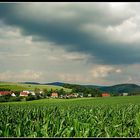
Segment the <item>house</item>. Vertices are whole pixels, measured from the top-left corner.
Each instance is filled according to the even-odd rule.
[[[91,97],[91,94],[88,94],[88,97]]]
[[[68,94],[67,97],[70,98],[74,98],[78,97],[78,94],[76,93],[70,93],[72,94]]]
[[[128,93],[123,93],[123,96],[128,96]]]
[[[54,92],[51,94],[52,99],[53,98],[58,98],[58,93]]]
[[[25,91],[21,91],[23,92],[20,92],[20,96],[24,96],[24,97],[28,96],[29,93]]]
[[[15,93],[12,93],[11,95],[12,97],[16,97]]]
[[[102,93],[102,97],[110,97],[110,94],[108,93]]]
[[[27,92],[29,95],[30,91],[28,91],[24,90],[23,92]]]
[[[30,91],[28,92],[32,94],[31,95],[35,96],[36,95],[34,91]]]
[[[0,91],[0,96],[9,95],[11,95],[11,92],[9,91]]]

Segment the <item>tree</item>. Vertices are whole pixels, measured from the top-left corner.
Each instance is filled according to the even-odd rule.
[[[65,95],[66,94],[63,88],[62,87],[59,91],[59,95]]]
[[[35,88],[34,92],[38,94],[39,92],[40,94],[40,89],[39,88]]]
[[[46,98],[48,96],[50,96],[50,90],[49,92],[47,88],[44,88],[43,91],[43,97]]]
[[[0,88],[0,91],[10,91],[10,89],[8,88]]]
[[[27,101],[32,100],[36,100],[37,98],[37,96],[35,96],[30,93],[29,93],[27,97],[26,98]]]
[[[44,88],[43,91],[43,93],[48,93],[48,92],[47,88]]]
[[[47,95],[49,97],[50,97],[52,92],[53,92],[52,88],[51,90],[48,90]]]
[[[15,94],[18,98],[20,95],[20,91],[14,91]]]

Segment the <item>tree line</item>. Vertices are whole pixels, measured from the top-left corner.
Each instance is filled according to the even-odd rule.
[[[85,97],[88,97],[89,94],[91,94],[91,97],[101,97],[102,91],[97,88],[82,86],[82,85],[68,84],[64,84],[63,86],[64,88],[68,88],[72,89],[73,94],[74,93],[79,93],[77,92],[83,93],[84,98]]]

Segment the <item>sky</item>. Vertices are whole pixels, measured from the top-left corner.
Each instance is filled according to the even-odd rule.
[[[64,82],[80,84],[105,85],[112,85],[126,83],[132,83],[140,85],[140,8],[139,10],[140,4],[139,2],[96,2],[49,2],[44,3],[38,2],[27,3],[0,3],[0,81],[5,81],[20,82],[31,81],[43,83],[60,81],[58,82]]]

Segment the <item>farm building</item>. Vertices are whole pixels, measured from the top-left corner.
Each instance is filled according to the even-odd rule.
[[[0,96],[9,95],[12,93],[9,91],[0,91]]]
[[[54,92],[51,94],[52,99],[53,98],[57,98],[58,97],[58,93]]]
[[[15,93],[12,93],[11,95],[12,97],[16,97]]]
[[[102,97],[110,97],[110,94],[108,93],[102,93]]]
[[[123,93],[123,96],[128,96],[128,93]]]
[[[28,96],[29,93],[25,91],[21,91],[23,92],[20,92],[20,96]]]

